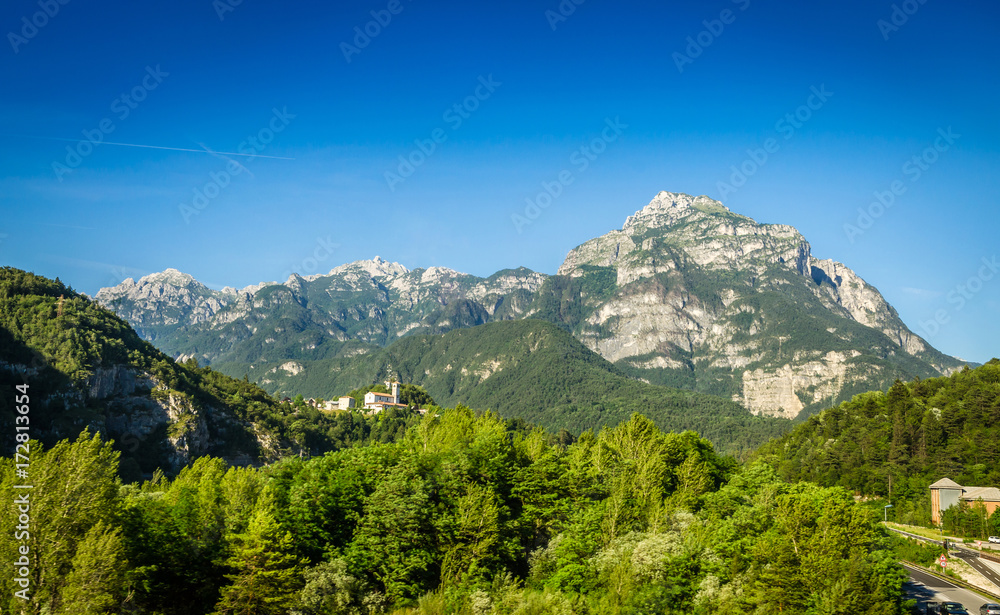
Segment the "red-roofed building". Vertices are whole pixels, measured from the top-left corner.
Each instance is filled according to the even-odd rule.
[[[371,391],[365,394],[364,403],[364,409],[380,411],[390,407],[407,407],[399,402],[399,394],[400,386],[397,381],[386,381],[386,387],[390,389],[391,393],[382,393]]]

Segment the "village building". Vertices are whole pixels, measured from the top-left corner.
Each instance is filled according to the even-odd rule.
[[[340,410],[350,410],[356,406],[356,402],[354,398],[350,396],[342,396],[338,398],[336,407]]]
[[[391,393],[382,393],[371,391],[365,394],[363,409],[371,410],[377,413],[383,410],[394,407],[405,408],[406,404],[399,403],[399,394],[400,386],[397,381],[386,381],[386,387],[390,389]]]
[[[931,508],[932,520],[934,524],[941,524],[941,515],[943,511],[962,502],[972,505],[981,500],[988,516],[993,514],[1000,506],[1000,489],[993,487],[984,487],[962,486],[948,478],[943,478],[930,486],[931,498]]]

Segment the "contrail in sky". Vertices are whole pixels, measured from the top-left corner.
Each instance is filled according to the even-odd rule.
[[[216,152],[204,144],[199,142],[199,145],[207,152],[211,154],[216,157],[231,163],[235,165],[241,169],[245,172],[249,174],[250,177],[255,177],[244,165],[226,156],[219,152]]]
[[[194,149],[138,144],[132,144],[115,142],[102,141],[96,144],[102,144],[143,148],[190,152],[199,153],[222,154],[234,156],[256,157],[261,158],[288,160],[295,160],[294,158],[256,154],[252,154],[233,152],[216,152],[205,149]],[[18,135],[27,138],[50,140],[73,142],[79,142],[84,140],[78,139],[71,139],[55,137],[36,136]]]

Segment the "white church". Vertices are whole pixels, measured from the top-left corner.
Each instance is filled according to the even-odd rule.
[[[395,407],[406,408],[406,404],[399,403],[399,396],[400,384],[396,381],[386,381],[385,385],[392,393],[380,393],[372,391],[365,394],[363,408],[367,410],[374,410],[376,413],[389,408]]]

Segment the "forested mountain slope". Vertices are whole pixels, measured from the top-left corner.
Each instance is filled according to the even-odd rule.
[[[553,430],[566,429],[576,433],[606,425],[613,426],[635,412],[643,412],[666,431],[696,430],[725,452],[739,454],[752,449],[787,429],[790,423],[778,419],[752,416],[744,407],[724,398],[644,383],[629,376],[587,348],[561,328],[548,322],[528,320],[493,323],[455,330],[442,335],[407,336],[384,349],[346,358],[255,364],[221,364],[218,369],[239,377],[247,370],[251,379],[272,391],[295,390],[312,397],[335,398],[363,384],[394,378],[423,386],[440,405],[449,406],[461,403],[477,409],[492,409],[503,416],[520,418]]]
[[[770,462],[787,481],[806,480],[829,486],[836,485],[868,495],[889,496],[890,492],[899,520],[910,514],[910,521],[929,521],[929,485],[943,477],[948,477],[963,485],[1000,487],[1000,360],[995,359],[975,369],[964,369],[950,376],[896,383],[886,392],[865,393],[812,417],[786,435],[760,448],[755,457]]]
[[[29,384],[31,436],[49,444],[63,438],[74,438],[85,427],[114,439],[123,456],[122,466],[131,478],[159,469],[176,469],[200,455],[213,454],[237,463],[259,462],[302,450],[319,453],[362,440],[371,434],[371,425],[355,416],[330,418],[313,410],[281,404],[254,384],[233,379],[218,372],[176,362],[139,337],[122,319],[61,283],[9,267],[0,269],[0,428],[14,434],[14,385]]]

